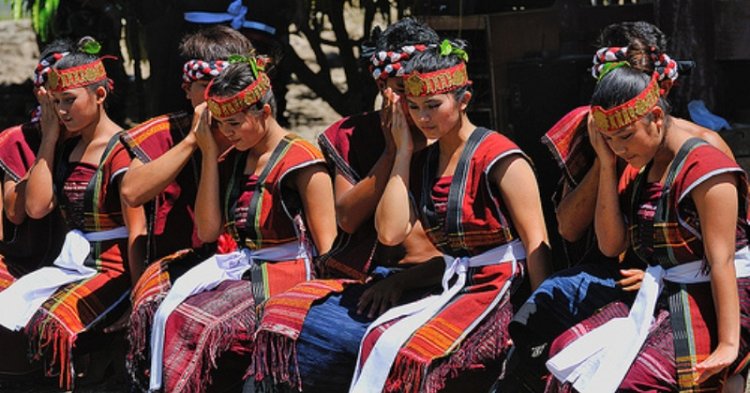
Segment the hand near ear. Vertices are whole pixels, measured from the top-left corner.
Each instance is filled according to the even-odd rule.
[[[206,110],[205,104],[201,104],[195,108],[196,113],[200,110],[200,119],[196,128],[195,129],[195,135],[197,143],[202,153],[208,157],[218,157],[219,153],[218,146],[211,130],[211,120],[212,120],[210,111]]]
[[[36,97],[41,107],[41,117],[40,121],[42,134],[42,137],[51,141],[55,142],[59,139],[61,131],[60,120],[57,113],[57,109],[54,104],[52,96],[43,88],[36,89]]]
[[[413,141],[401,100],[404,99],[390,89],[386,89],[386,95],[390,103],[391,120],[390,125],[391,134],[397,150],[413,151]]]

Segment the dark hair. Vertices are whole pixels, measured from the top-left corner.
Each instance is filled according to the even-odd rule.
[[[413,72],[426,73],[449,68],[465,61],[456,54],[442,55],[440,47],[433,47],[421,52],[416,53],[413,57],[404,62],[404,70],[406,75]],[[457,39],[447,39],[454,48],[460,49],[468,53],[468,44],[465,40]],[[471,85],[467,85],[452,91],[458,101],[467,92],[471,92]]]
[[[650,23],[642,21],[634,22],[623,22],[610,25],[604,28],[598,38],[598,45],[601,47],[628,47],[627,59],[632,67],[650,75],[654,70],[654,60],[651,55],[653,53],[663,53],[666,51],[667,41],[665,34],[657,27]]]
[[[257,79],[250,65],[245,62],[239,62],[230,65],[215,78],[213,80],[208,90],[208,96],[229,97],[238,93],[254,82]],[[271,108],[271,114],[275,117],[277,109],[276,102],[271,88],[269,88],[262,98],[247,110],[259,111],[267,103]]]
[[[97,41],[92,37],[86,36],[81,38],[68,54],[55,63],[54,68],[58,70],[63,70],[95,62],[101,57],[97,54],[92,54],[82,51],[85,44]],[[85,87],[94,92],[98,87],[103,87],[107,93],[107,98],[112,92],[112,80],[108,78],[101,81],[85,86]]]
[[[632,99],[645,90],[651,79],[651,77],[636,69],[628,67],[620,67],[609,72],[597,83],[591,101],[592,106],[599,106],[608,109],[624,103]],[[671,109],[669,103],[664,97],[660,97],[657,104],[663,111],[665,115],[665,121],[669,121],[669,116]]]
[[[67,39],[56,39],[44,47],[44,48],[40,54],[39,59],[43,59],[53,53],[58,53],[71,52],[75,50],[76,45],[71,40]]]
[[[374,43],[375,52],[397,50],[404,46],[419,44],[439,44],[439,35],[431,28],[410,17],[406,17],[390,25],[381,33],[379,33],[379,27],[373,30],[372,38]]]
[[[185,60],[196,59],[207,61],[226,60],[232,55],[243,55],[250,56],[254,55],[255,50],[252,44],[244,35],[229,27],[221,25],[217,25],[199,30],[189,35],[185,36],[180,44],[179,49],[181,54]]]

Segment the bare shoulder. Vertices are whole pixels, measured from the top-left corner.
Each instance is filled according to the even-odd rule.
[[[673,118],[673,120],[678,127],[688,132],[692,137],[696,137],[702,139],[731,157],[733,157],[731,149],[723,138],[716,132],[687,120],[679,118]]]

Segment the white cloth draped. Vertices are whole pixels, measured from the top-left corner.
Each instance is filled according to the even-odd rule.
[[[310,264],[308,250],[302,242],[291,242],[278,246],[255,250],[244,249],[227,254],[217,254],[200,263],[189,270],[175,281],[165,298],[158,308],[154,316],[150,343],[151,347],[150,390],[159,390],[162,385],[163,370],[162,366],[164,351],[165,328],[169,315],[187,298],[195,294],[211,290],[226,280],[240,280],[245,271],[255,264],[255,260],[272,261],[283,261],[299,259],[305,259]]]
[[[128,238],[128,232],[126,227],[119,227],[111,230],[96,232],[84,233],[79,230],[73,230],[67,233],[60,253],[51,266],[41,268],[22,277],[5,290],[0,293],[0,325],[15,331],[24,328],[43,303],[61,286],[89,278],[96,274],[96,269],[83,265],[91,250],[90,242]]]
[[[443,292],[439,295],[432,296],[407,304],[390,309],[371,324],[364,336],[368,336],[371,330],[389,321],[402,318],[385,331],[372,349],[366,361],[361,365],[362,350],[361,345],[353,380],[350,387],[350,393],[366,393],[382,391],[393,363],[399,350],[417,329],[426,323],[444,308],[465,285],[468,268],[507,263],[512,264],[512,273],[516,274],[518,261],[525,259],[525,251],[521,242],[517,240],[492,249],[470,258],[465,257],[455,258],[444,254],[446,268],[442,280]],[[510,279],[501,290],[501,295],[510,287]],[[454,276],[458,276],[453,285],[449,287],[449,282]]]
[[[607,393],[616,391],[636,357],[646,339],[653,320],[656,302],[663,287],[664,280],[679,283],[690,284],[710,281],[710,276],[702,272],[703,261],[695,261],[664,270],[661,266],[649,266],[646,271],[642,283],[627,318],[616,318],[609,321],[576,340],[546,362],[548,370],[560,381],[572,383],[574,388],[582,393]],[[750,277],[750,249],[745,247],[735,253],[735,268],[737,277]]]

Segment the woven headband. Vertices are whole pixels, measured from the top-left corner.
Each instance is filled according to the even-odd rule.
[[[183,84],[187,85],[193,82],[201,80],[210,80],[219,75],[223,69],[224,69],[229,65],[228,61],[221,60],[211,61],[205,61],[198,59],[193,59],[186,62],[183,67]]]
[[[427,96],[444,93],[450,91],[469,85],[472,83],[469,79],[465,63],[462,62],[449,68],[426,73],[413,72],[404,76],[405,89],[407,96],[416,97]]]
[[[592,76],[598,80],[612,68],[606,65],[616,62],[626,61],[627,57],[628,47],[603,47],[598,50],[593,59]],[[654,65],[654,70],[658,75],[658,80],[662,81],[668,78],[673,81],[679,76],[678,69],[678,63],[672,59],[665,53],[656,51],[653,47],[650,50],[650,56]]]
[[[222,97],[212,96],[208,93],[214,81],[213,79],[205,91],[205,97],[208,108],[211,112],[212,116],[219,119],[230,117],[245,110],[258,102],[266,93],[271,88],[270,80],[265,72],[257,72],[256,80],[239,92],[230,97]]]
[[[421,52],[427,49],[428,45],[419,44],[415,45],[402,46],[399,50],[391,51],[381,51],[374,53],[370,59],[371,65],[370,70],[374,79],[386,79],[390,77],[398,77],[403,76],[404,72],[401,62],[410,58],[416,52]]]
[[[59,92],[75,88],[82,87],[97,83],[108,79],[102,60],[108,58],[115,58],[111,56],[104,56],[93,61],[93,62],[65,69],[60,70],[53,67],[49,70],[47,78],[47,85],[50,90],[54,92]],[[112,86],[112,81],[109,79],[110,89]]]
[[[591,111],[595,126],[600,132],[613,132],[629,125],[644,117],[658,102],[660,95],[658,73],[654,72],[648,86],[640,93],[635,97],[624,103],[609,109],[605,109],[598,105],[592,106]]]
[[[34,72],[33,85],[38,88],[42,86],[46,83],[48,78],[48,74],[54,64],[68,54],[70,53],[66,51],[67,52],[53,52],[49,54],[40,60]]]

